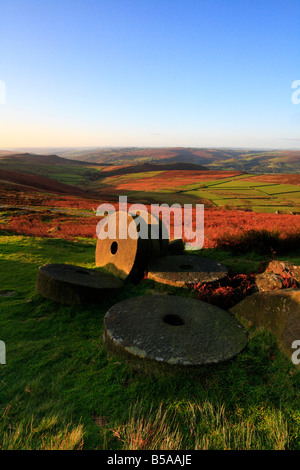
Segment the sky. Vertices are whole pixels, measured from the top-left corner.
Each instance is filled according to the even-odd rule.
[[[106,146],[292,148],[300,148],[300,104],[292,103],[292,94],[300,90],[300,0],[41,0],[0,0],[0,148],[25,147],[101,147]],[[291,84],[299,80],[295,90]]]

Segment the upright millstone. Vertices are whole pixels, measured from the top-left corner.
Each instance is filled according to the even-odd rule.
[[[210,304],[186,297],[150,295],[125,300],[113,306],[105,315],[103,339],[107,352],[123,360],[135,369],[148,373],[157,375],[164,374],[194,374],[204,366],[225,362],[233,358],[246,347],[248,340],[247,331],[232,314]]]
[[[207,258],[196,255],[169,255],[169,256],[151,261],[148,267],[148,277],[154,281],[178,287],[188,287],[189,285],[201,283],[211,283],[222,279],[227,276],[228,271],[227,267],[217,262]]]
[[[125,279],[128,277],[140,277],[145,270],[150,260],[155,258],[166,252],[168,243],[168,239],[162,240],[161,236],[162,230],[162,222],[157,217],[152,215],[145,211],[141,211],[138,215],[125,212],[119,211],[108,216],[101,221],[101,227],[98,232],[98,239],[96,249],[96,266],[102,267],[120,278]],[[156,233],[157,237],[151,239],[152,233]]]
[[[172,239],[174,240],[170,240],[167,253],[169,254],[167,255],[179,255],[183,254],[185,248],[185,244],[183,240],[184,239]]]
[[[148,228],[148,234],[151,241],[151,260],[159,257],[164,256],[168,253],[169,241],[169,235],[168,230],[166,226],[162,220],[157,216],[148,211],[140,210],[137,215],[133,214],[138,225],[138,220],[137,216],[141,218],[147,224]]]

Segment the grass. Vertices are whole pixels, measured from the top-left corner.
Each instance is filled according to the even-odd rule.
[[[8,170],[38,175],[50,178],[62,183],[73,185],[77,185],[86,189],[86,185],[90,178],[99,175],[101,167],[95,168],[81,166],[77,166],[58,164],[52,165],[39,163],[34,166],[34,169],[31,162],[18,162],[18,169],[16,169],[16,164],[12,161],[8,162],[4,160],[0,161],[0,168]]]
[[[172,450],[193,448],[197,450],[258,450],[267,446],[268,441],[271,441],[273,450],[285,450],[289,445],[288,423],[283,417],[281,411],[274,410],[266,412],[262,410],[260,419],[255,424],[245,420],[234,421],[223,405],[213,405],[210,401],[205,401],[201,404],[187,401],[178,404],[175,409],[171,406],[163,412],[161,404],[154,414],[151,410],[148,416],[144,418],[142,403],[136,403],[130,410],[130,416],[127,423],[112,430],[114,434],[121,442],[124,450]]]
[[[1,436],[0,445],[0,449],[11,450],[81,450],[83,446],[83,429],[82,425],[74,426],[67,424],[61,428],[58,423],[58,419],[56,416],[44,418],[39,422],[35,424],[34,420],[28,421],[23,420],[16,425],[11,425],[9,419],[9,414],[10,408],[8,407],[0,420],[0,430]]]
[[[128,284],[124,292],[114,299],[92,307],[58,305],[37,295],[34,288],[38,265],[49,262],[67,262],[89,267],[94,265],[95,242],[88,240],[70,242],[65,240],[3,235],[0,239],[0,290],[16,291],[13,297],[0,297],[0,339],[5,341],[7,349],[7,364],[0,367],[0,449],[9,449],[250,449],[300,449],[300,378],[291,362],[279,351],[274,337],[265,330],[251,329],[248,347],[235,359],[223,365],[204,368],[198,376],[189,379],[145,376],[132,371],[127,365],[106,354],[102,341],[102,326],[104,315],[110,306],[125,298],[151,293],[158,288],[153,281],[145,279],[136,285]],[[227,252],[209,250],[204,254],[239,268],[257,266],[261,259],[259,255],[245,254],[239,260]],[[160,286],[159,291],[178,294],[178,290]]]

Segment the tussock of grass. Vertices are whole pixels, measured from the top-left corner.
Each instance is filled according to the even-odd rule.
[[[32,416],[31,420],[23,419],[16,423],[10,419],[9,414],[10,410],[8,406],[0,420],[0,450],[81,450],[84,442],[83,437],[83,425],[72,426],[72,424],[58,425],[58,416],[48,416],[36,422]]]
[[[123,449],[128,450],[174,450],[179,449],[182,441],[182,436],[178,429],[178,424],[174,425],[174,417],[170,417],[168,413],[162,411],[162,406],[161,404],[155,414],[151,408],[149,415],[143,417],[143,408],[142,403],[138,402],[130,409],[128,422],[112,430],[113,433],[116,438],[123,442]]]
[[[202,405],[197,403],[187,402],[184,409],[163,410],[162,402],[156,412],[151,409],[147,416],[143,416],[143,406],[141,402],[136,402],[134,406],[130,408],[129,418],[126,423],[111,430],[114,436],[122,442],[122,450],[251,450],[267,449],[284,450],[288,447],[289,439],[287,422],[283,417],[281,411],[272,410],[262,414],[256,425],[239,415],[236,419],[225,411],[225,405],[215,406],[206,400]]]

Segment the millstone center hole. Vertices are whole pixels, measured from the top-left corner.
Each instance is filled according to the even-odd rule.
[[[90,274],[88,271],[82,270],[81,269],[77,269],[76,272],[82,274]]]
[[[115,240],[111,245],[111,254],[113,255],[117,253],[118,248],[118,244]]]
[[[168,314],[164,316],[163,321],[168,324],[172,326],[179,326],[184,325],[185,322],[184,321],[181,317],[175,314]]]
[[[193,265],[185,264],[184,264],[180,266],[181,269],[186,270],[191,270],[193,269]]]

